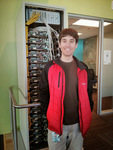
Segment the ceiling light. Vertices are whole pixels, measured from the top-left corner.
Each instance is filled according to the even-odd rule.
[[[77,25],[86,26],[95,27],[99,27],[99,21],[89,20],[83,19],[81,19],[73,23],[73,25]],[[107,25],[111,24],[112,23],[104,22],[104,26]]]
[[[104,26],[106,26],[112,23],[107,22],[104,22]]]
[[[78,35],[82,35],[82,33],[78,33]]]

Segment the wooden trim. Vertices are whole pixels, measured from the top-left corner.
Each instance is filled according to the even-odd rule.
[[[3,136],[4,146],[4,150],[6,150],[6,138],[4,134]]]

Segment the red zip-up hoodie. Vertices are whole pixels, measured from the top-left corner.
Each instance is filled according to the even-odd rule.
[[[61,66],[59,65],[59,61],[58,59],[53,61],[48,62],[42,73],[39,86],[40,99],[42,107],[42,109],[46,114],[48,122],[48,129],[55,132],[60,135],[62,135],[63,120],[64,112],[64,107],[63,103],[65,92],[65,73]],[[74,57],[75,60],[77,64],[78,87],[78,94],[79,100],[78,104],[79,112],[79,120],[80,130],[83,136],[84,138],[88,129],[89,129],[92,117],[91,111],[93,106],[92,96],[91,87],[88,77],[88,69],[86,65]]]

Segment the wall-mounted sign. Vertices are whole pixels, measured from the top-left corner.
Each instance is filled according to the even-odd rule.
[[[104,65],[108,65],[111,64],[111,50],[104,50]]]

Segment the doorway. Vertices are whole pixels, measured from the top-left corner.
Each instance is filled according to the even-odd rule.
[[[97,102],[98,86],[97,87],[98,83],[98,51],[99,33],[99,21],[97,20],[87,19],[71,16],[69,14],[68,21],[68,27],[74,28],[78,33],[79,35],[79,39],[78,46],[74,53],[75,56],[81,61],[82,61],[87,64],[90,74],[91,79],[93,86],[93,95],[92,95],[94,103],[94,107],[93,112],[94,110],[97,114]],[[93,26],[96,20],[97,26]]]
[[[107,79],[107,73],[104,77],[104,68],[106,67],[103,67],[103,53],[105,45],[104,46],[105,40],[106,35],[108,39],[109,35],[112,40],[113,40],[113,31],[112,23],[113,25],[113,19],[111,22],[107,20],[102,20],[104,19],[99,18],[84,16],[80,15],[68,14],[68,27],[70,27],[76,29],[79,35],[79,38],[78,47],[74,53],[75,56],[81,61],[85,62],[90,70],[93,71],[94,78],[93,87],[93,95],[94,107],[93,111],[100,115],[104,113],[109,106],[111,110],[112,113],[113,111],[113,97],[111,93],[109,103],[107,100],[104,99],[103,101],[103,95],[106,85],[104,81],[103,81],[106,77]],[[113,83],[111,83],[111,92],[112,94],[113,92]],[[112,72],[110,73],[111,78],[113,78]],[[105,111],[103,113],[103,107]],[[112,41],[111,43],[113,43],[113,41]]]
[[[101,68],[102,75],[101,79],[102,77],[102,82],[101,86],[102,92],[100,104],[101,108],[101,114],[103,114],[112,113],[113,111],[113,21],[108,21],[109,25],[107,26],[102,27],[104,28],[103,37],[103,42],[102,57],[103,55],[102,59]],[[103,24],[107,21],[105,20],[104,19]]]

